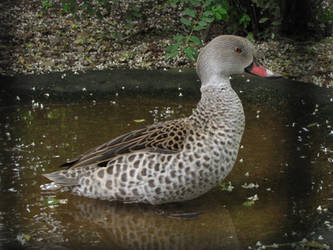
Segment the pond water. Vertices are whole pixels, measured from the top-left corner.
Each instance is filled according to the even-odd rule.
[[[198,199],[182,203],[155,207],[144,205],[127,205],[79,197],[63,191],[44,191],[39,187],[49,181],[41,175],[56,170],[60,164],[80,154],[121,134],[155,122],[188,116],[198,100],[194,97],[151,98],[139,96],[135,97],[116,97],[111,100],[68,103],[39,104],[1,107],[0,118],[0,144],[2,148],[0,152],[0,248],[55,249],[230,249],[259,248],[264,245],[286,249],[293,247],[319,247],[333,246],[333,138],[332,117],[321,116],[321,106],[315,106],[296,114],[289,111],[288,107],[272,108],[270,104],[244,104],[246,116],[246,128],[236,165],[224,183]],[[175,218],[169,215],[179,212],[199,212],[198,218]]]

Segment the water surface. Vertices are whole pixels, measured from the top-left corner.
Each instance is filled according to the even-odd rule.
[[[333,245],[333,174],[333,143],[332,120],[321,116],[321,107],[313,104],[312,112],[290,112],[286,106],[272,109],[270,105],[244,104],[246,116],[246,128],[236,165],[224,183],[198,199],[182,203],[157,207],[142,205],[127,205],[79,197],[66,192],[41,190],[40,186],[48,182],[41,174],[56,171],[61,163],[80,154],[121,134],[151,123],[187,116],[195,106],[197,99],[175,96],[170,99],[138,97],[115,97],[103,102],[95,101],[73,103],[41,104],[1,107],[0,118],[0,144],[3,149],[0,153],[0,248],[21,247],[32,249],[199,249],[240,249],[264,245],[280,244],[287,248],[291,247],[291,243],[307,240],[320,246]],[[171,215],[179,212],[198,212],[200,217],[191,219],[174,219]]]

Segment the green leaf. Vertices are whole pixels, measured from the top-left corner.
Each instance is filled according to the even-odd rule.
[[[201,20],[207,23],[212,23],[214,20],[214,18],[212,17],[203,17]]]
[[[223,8],[221,8],[220,13],[223,15],[227,15],[228,13],[227,9]]]
[[[264,18],[259,19],[259,23],[264,23],[270,19],[266,17],[262,17]]]
[[[83,44],[84,42],[84,40],[82,39],[77,39],[73,42],[76,44]]]
[[[243,15],[239,21],[239,24],[243,24],[244,28],[246,28],[251,20],[251,19],[247,14],[243,14]]]
[[[170,58],[175,57],[179,52],[180,51],[176,50],[170,53],[165,54],[165,58],[168,58],[166,59]]]
[[[45,201],[44,199],[44,204],[50,206],[51,205],[55,205],[59,203],[59,200],[55,198],[49,197],[51,198],[46,199]]]
[[[139,123],[141,123],[145,121],[145,119],[137,119],[135,120],[134,121],[134,122]]]
[[[182,41],[175,44],[171,45],[170,44],[167,48],[167,51],[170,52],[172,52],[178,49],[183,43]]]
[[[208,25],[205,21],[201,20],[197,23],[201,26],[205,27],[209,26]]]
[[[184,51],[184,52],[189,59],[193,61],[196,61],[196,59],[198,55],[198,54],[197,50],[192,47],[187,47]]]
[[[220,13],[222,15],[227,15],[227,13],[228,13],[226,9],[221,7],[217,7],[215,10],[215,12]]]
[[[197,25],[199,26],[194,27],[194,31],[199,31],[207,28],[207,26]]]
[[[254,36],[252,32],[249,32],[247,35],[247,39],[251,41],[252,42],[254,42],[255,41]]]
[[[177,2],[179,1],[175,0],[168,0],[168,2],[171,6],[172,7],[174,8],[177,7]]]
[[[25,234],[23,235],[26,240],[29,241],[31,239],[31,235],[27,234]]]
[[[254,205],[255,203],[255,201],[251,200],[252,201],[247,201],[243,202],[243,204],[242,205],[246,207],[250,207]]]
[[[222,15],[220,13],[216,12],[215,15],[216,19],[218,20],[222,20]]]
[[[190,26],[191,24],[191,22],[187,19],[183,17],[180,19],[181,22],[187,26]]]
[[[188,8],[186,8],[184,12],[184,14],[194,18],[196,15],[196,11],[192,9]]]
[[[201,2],[203,1],[199,0],[189,0],[189,2],[190,2],[192,6],[197,7],[201,5],[202,3]]]
[[[203,16],[206,17],[212,17],[213,16],[213,12],[211,10],[207,10],[203,12]]]
[[[177,35],[173,37],[173,40],[178,41],[176,42],[183,40],[184,40],[184,36],[182,35]]]
[[[190,39],[194,44],[198,45],[202,45],[202,43],[200,39],[196,36],[192,35],[190,38]]]
[[[48,206],[51,206],[59,204],[67,204],[68,200],[66,199],[58,199],[51,197],[49,198],[45,200],[44,199],[44,204]]]
[[[203,3],[203,8],[206,8],[212,5],[213,2],[214,4],[214,0],[206,0],[204,4]]]
[[[221,183],[220,186],[221,190],[224,191],[232,192],[232,191],[234,188],[235,187],[231,185],[233,184],[229,181],[228,183],[225,181]]]

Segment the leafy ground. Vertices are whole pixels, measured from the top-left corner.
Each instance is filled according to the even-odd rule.
[[[53,8],[47,10],[38,0],[7,1],[0,3],[0,74],[6,75],[25,74],[37,74],[51,72],[97,70],[123,68],[146,69],[193,68],[195,64],[183,55],[165,59],[166,47],[173,43],[172,36],[185,33],[185,27],[180,21],[180,8],[166,8],[160,5],[154,5],[145,9],[145,14],[141,20],[124,14],[129,5],[120,1],[119,8],[113,10],[111,14],[107,12],[102,19],[95,18],[77,19],[71,14],[61,14],[61,9]],[[284,38],[274,38],[277,40],[256,41],[260,61],[269,68],[290,78],[306,82],[312,82],[321,86],[333,86],[333,37],[328,37],[319,41],[298,42]],[[208,41],[212,38],[223,33],[223,29],[213,26],[208,34],[198,33]]]

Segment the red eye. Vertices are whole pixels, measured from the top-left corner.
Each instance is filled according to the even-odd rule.
[[[241,50],[243,49],[237,48],[236,47],[234,51],[239,54],[243,51]]]

